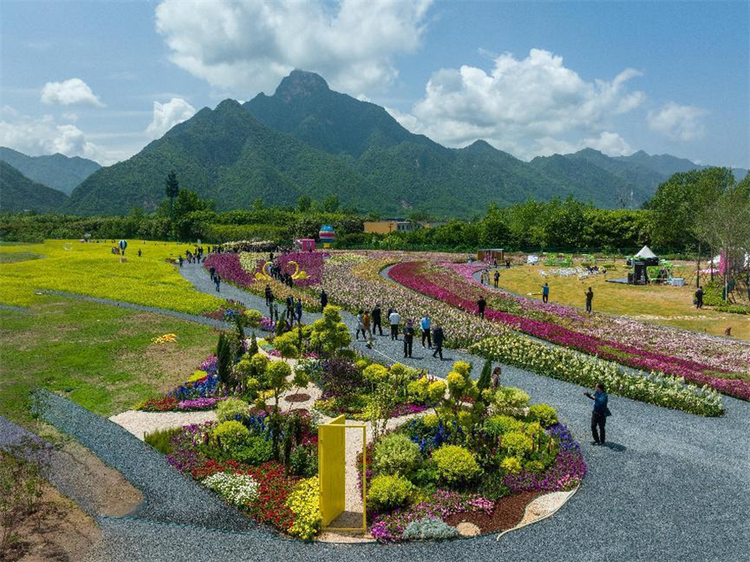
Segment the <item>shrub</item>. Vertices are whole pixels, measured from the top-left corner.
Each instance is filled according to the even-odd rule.
[[[338,396],[343,396],[353,394],[361,390],[363,382],[363,375],[361,370],[349,360],[340,358],[331,358],[322,363],[322,369],[319,383],[325,392]]]
[[[515,456],[522,458],[529,453],[530,453],[533,447],[533,439],[521,431],[512,431],[505,434],[502,439],[501,444],[502,449],[507,452],[510,456]]]
[[[410,440],[407,436],[399,433],[391,433],[384,436],[376,443],[374,451],[374,467],[377,472],[383,474],[393,474],[398,473],[407,474],[411,472],[416,468],[420,461],[420,450],[418,445]]]
[[[547,428],[556,424],[558,420],[556,412],[552,407],[546,404],[534,404],[529,408],[528,417],[529,421],[537,421],[542,427]]]
[[[144,441],[165,455],[171,453],[173,448],[171,441],[172,437],[180,433],[182,428],[170,428],[172,429],[158,430],[144,435]]]
[[[494,471],[484,475],[480,483],[478,491],[481,495],[491,501],[495,501],[510,494],[510,489],[504,484],[504,474],[498,471]]]
[[[443,399],[446,391],[446,386],[444,382],[439,380],[433,382],[429,384],[428,391],[428,397],[429,403],[437,403]]]
[[[470,451],[463,447],[454,445],[445,445],[433,451],[432,456],[437,465],[438,472],[442,480],[451,485],[467,483],[477,476],[481,470],[474,455]]]
[[[425,377],[422,377],[417,380],[410,382],[407,387],[407,393],[410,401],[414,403],[423,404],[428,401],[429,380]]]
[[[525,467],[526,470],[533,474],[541,474],[545,469],[545,465],[543,462],[536,460],[531,460],[526,462]]]
[[[298,476],[311,477],[318,473],[318,460],[317,451],[314,447],[305,445],[306,446],[299,446],[293,449],[289,457],[289,470],[291,474]]]
[[[263,315],[260,311],[253,309],[246,309],[243,314],[243,319],[246,325],[254,328],[259,326],[262,319]]]
[[[317,476],[301,481],[290,495],[285,504],[295,515],[293,524],[288,530],[289,534],[295,537],[305,540],[313,538],[320,530],[322,526],[322,516],[320,511],[319,480]]]
[[[507,457],[502,461],[500,466],[502,470],[509,474],[517,474],[521,472],[522,468],[522,464],[520,459],[516,457]]]
[[[495,405],[499,411],[516,411],[526,407],[531,397],[527,393],[520,389],[512,387],[502,387],[495,393]]]
[[[523,427],[523,423],[510,416],[502,415],[496,415],[486,419],[484,427],[485,433],[490,437],[495,439],[506,433],[513,431],[520,431]]]
[[[224,472],[218,472],[204,479],[202,482],[205,486],[214,491],[231,503],[237,506],[245,506],[253,501],[257,499],[259,484],[252,476],[240,474],[232,474]]]
[[[426,428],[433,429],[437,428],[439,424],[439,417],[435,414],[428,414],[422,417],[422,423]]]
[[[218,404],[217,409],[217,421],[222,422],[241,419],[248,417],[250,414],[250,406],[244,401],[240,399],[230,397]]]
[[[250,431],[241,423],[237,421],[224,421],[215,428],[212,433],[213,437],[220,441],[223,450],[230,450],[236,449],[243,445],[248,439],[250,435]]]
[[[232,458],[243,463],[251,465],[259,465],[270,460],[273,456],[272,449],[272,443],[261,437],[251,437],[246,443],[238,447],[234,447],[229,451]]]
[[[367,497],[368,505],[372,507],[375,511],[381,511],[390,510],[406,504],[413,490],[413,485],[405,478],[400,475],[387,475],[383,474],[376,477],[371,481]]]
[[[458,536],[458,529],[449,525],[442,520],[436,517],[429,517],[429,516],[412,522],[408,524],[403,534],[403,539],[408,540],[419,540],[442,539],[454,538]]]

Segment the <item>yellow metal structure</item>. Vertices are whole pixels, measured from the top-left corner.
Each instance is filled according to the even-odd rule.
[[[345,416],[341,415],[327,424],[319,426],[318,431],[319,476],[320,488],[320,509],[324,527],[332,530],[343,531],[359,531],[366,532],[366,482],[363,483],[363,520],[361,528],[329,528],[330,523],[344,512],[346,499],[345,486],[346,452],[345,435],[346,429],[361,429],[363,433],[363,443],[366,444],[366,426],[361,424],[347,426]],[[362,472],[366,475],[366,455],[363,449],[363,461]]]

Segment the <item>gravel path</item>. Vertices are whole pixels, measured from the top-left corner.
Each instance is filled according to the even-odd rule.
[[[415,543],[395,546],[306,543],[281,539],[250,528],[240,533],[229,532],[241,527],[238,515],[196,484],[176,473],[157,453],[117,426],[61,398],[45,395],[48,407],[42,417],[75,437],[142,489],[147,500],[135,519],[105,519],[100,522],[105,540],[93,560],[163,560],[171,562],[197,560],[287,560],[420,561],[496,559],[500,560],[613,561],[747,561],[750,541],[750,490],[746,482],[750,460],[750,403],[724,397],[727,414],[721,418],[704,418],[615,397],[609,403],[613,413],[607,428],[609,447],[593,447],[587,438],[591,404],[581,393],[581,387],[506,366],[503,383],[523,388],[536,400],[551,404],[579,439],[590,470],[578,493],[553,518],[509,534],[496,542],[494,535],[459,542]],[[263,300],[224,284],[222,294],[262,310]],[[181,272],[201,290],[214,288],[197,265]],[[397,345],[378,337],[378,350],[399,360]],[[435,372],[445,372],[452,362],[437,363]],[[451,358],[481,359],[449,351]],[[190,524],[190,528],[165,522]]]

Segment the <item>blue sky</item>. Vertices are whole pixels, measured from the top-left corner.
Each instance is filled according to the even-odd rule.
[[[163,0],[151,2],[3,2],[1,9],[0,143],[31,154],[60,152],[91,157],[107,164],[131,156],[180,120],[227,97],[246,101],[261,91],[272,93],[281,77],[294,67],[320,72],[334,88],[384,106],[408,128],[450,146],[463,146],[480,137],[524,159],[591,146],[614,156],[639,150],[683,156],[704,164],[750,167],[750,5],[746,2],[469,2],[416,0],[412,2],[364,2],[351,0],[316,2],[191,2]]]

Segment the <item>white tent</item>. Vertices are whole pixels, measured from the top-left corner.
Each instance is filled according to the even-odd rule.
[[[657,256],[647,247],[649,246],[644,246],[635,256],[636,258],[645,259],[650,259],[657,258]]]

